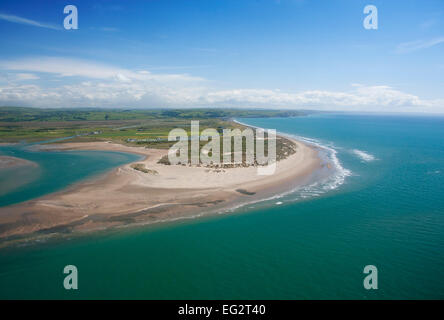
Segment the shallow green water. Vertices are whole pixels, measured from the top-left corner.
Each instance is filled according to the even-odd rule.
[[[164,225],[101,234],[63,241],[0,250],[0,298],[136,298],[159,299],[177,298],[224,299],[301,299],[348,298],[355,299],[444,298],[444,122],[444,118],[381,116],[322,115],[290,119],[248,119],[247,123],[316,139],[320,143],[334,148],[343,167],[351,172],[339,186],[342,176],[338,173],[336,184],[330,181],[324,183],[336,189],[313,186],[279,199],[283,204],[262,209],[260,205],[248,206],[242,213],[204,218]],[[75,264],[79,271],[79,291],[63,290],[63,266]],[[379,289],[370,291],[363,289],[363,267],[370,264],[378,266]]]
[[[0,169],[0,207],[17,203],[28,200],[53,192],[58,191],[74,183],[93,176],[103,173],[112,168],[140,159],[141,157],[137,155],[117,152],[93,151],[72,151],[66,152],[34,151],[31,145],[22,144],[0,147],[0,155],[11,156],[31,161],[38,165],[37,167],[27,166],[23,166],[12,168]]]

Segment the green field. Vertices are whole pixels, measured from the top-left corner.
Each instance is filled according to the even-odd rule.
[[[175,142],[168,142],[168,133],[175,128],[183,128],[190,135],[191,120],[199,120],[200,131],[209,128],[216,128],[221,134],[223,129],[246,129],[242,126],[232,121],[233,118],[262,117],[293,117],[308,114],[304,111],[254,110],[218,109],[186,109],[174,110],[170,109],[136,110],[100,109],[44,109],[9,107],[0,107],[0,142],[24,142],[49,141],[60,138],[73,137],[56,143],[72,142],[111,141],[122,144],[164,149],[171,147]],[[289,154],[293,153],[293,146],[285,139],[277,139],[277,153],[278,159],[284,158]],[[202,141],[201,146],[207,143]]]
[[[183,128],[189,132],[191,120],[199,120],[201,130],[208,128],[231,128],[242,127],[229,120],[233,118],[258,117],[286,117],[299,116],[307,113],[302,111],[257,110],[213,109],[150,110],[86,109],[45,109],[10,107],[0,107],[0,142],[41,141],[65,137],[78,136],[68,141],[90,141],[111,140],[121,143],[153,145],[160,147],[165,147],[170,144],[163,143],[161,139],[167,139],[169,131],[174,128]],[[154,142],[144,140],[157,138],[161,140]]]
[[[223,119],[238,118],[279,117],[288,117],[304,115],[309,111],[289,110],[284,111],[280,110],[249,109],[242,110],[238,109],[217,109],[211,108],[189,109],[94,109],[90,108],[80,109],[47,109],[14,107],[0,107],[0,122],[21,122],[46,121],[50,122],[77,121],[103,121],[118,120],[122,121],[133,120],[181,119],[193,119],[193,120],[214,118]]]

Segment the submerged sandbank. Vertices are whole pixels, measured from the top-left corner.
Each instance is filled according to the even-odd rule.
[[[10,156],[4,156],[0,155],[0,169],[12,168],[16,167],[25,166],[38,166],[36,163],[28,160]]]

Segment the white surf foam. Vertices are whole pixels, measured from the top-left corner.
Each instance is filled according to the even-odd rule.
[[[331,143],[322,143],[316,139],[293,135],[283,134],[291,138],[294,138],[301,141],[316,147],[320,149],[320,156],[323,161],[327,163],[333,164],[334,174],[329,177],[326,181],[320,181],[314,184],[321,188],[321,190],[327,191],[336,189],[345,182],[346,177],[352,174],[350,170],[344,168],[339,160],[337,156],[337,151],[335,146]],[[319,190],[315,193],[315,194],[319,194]],[[316,187],[313,184],[312,187]]]
[[[283,193],[267,198],[248,202],[226,209],[218,213],[232,212],[245,206],[272,201],[280,200],[285,197],[285,202],[292,202],[309,198],[317,197],[340,187],[345,181],[346,177],[353,175],[351,171],[343,167],[337,156],[337,148],[331,143],[327,143],[311,138],[295,135],[279,132],[279,135],[294,139],[305,143],[315,147],[319,150],[319,155],[324,165],[330,165],[331,167],[332,173],[321,179],[311,184],[300,186]],[[255,126],[241,122],[237,120],[232,120],[239,124],[254,128],[260,128]],[[282,201],[279,201],[274,204],[282,203]]]
[[[358,157],[363,161],[366,162],[370,162],[376,160],[377,160],[375,156],[365,151],[364,151],[357,149],[353,149],[352,152],[354,154]]]

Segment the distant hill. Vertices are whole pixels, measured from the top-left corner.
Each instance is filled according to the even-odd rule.
[[[0,122],[15,122],[38,121],[96,121],[119,120],[138,120],[161,119],[175,118],[176,119],[201,119],[218,118],[222,119],[239,118],[266,117],[292,117],[306,115],[314,112],[303,110],[276,110],[254,109],[233,109],[211,108],[181,109],[109,109],[89,108],[67,109],[48,109],[17,107],[0,107]]]

